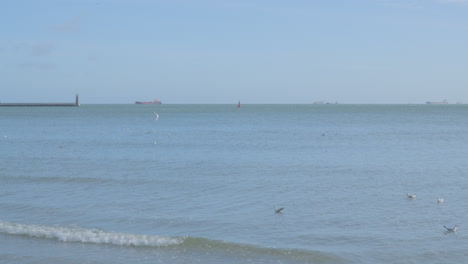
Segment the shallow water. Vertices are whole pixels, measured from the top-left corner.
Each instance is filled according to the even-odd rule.
[[[465,232],[468,191],[467,169],[468,145],[468,107],[463,105],[244,105],[239,109],[232,105],[85,105],[77,107],[0,108],[0,261],[19,263],[422,263],[464,263],[468,258],[468,237]],[[451,226],[460,224],[457,233],[446,233],[443,225]],[[275,214],[275,206],[285,207],[284,214]],[[416,193],[417,199],[407,199],[406,193]],[[437,204],[438,197],[444,198],[445,203]],[[156,120],[154,111],[161,117]]]

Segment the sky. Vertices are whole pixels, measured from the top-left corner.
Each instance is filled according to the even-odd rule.
[[[308,104],[316,101],[337,102],[345,104],[419,104],[428,101],[468,102],[468,0],[194,0],[6,0],[1,2],[0,15],[0,102],[73,102],[75,94],[79,94],[82,104],[131,104],[135,101],[147,101],[159,99],[165,104],[236,104],[239,100],[245,104]]]

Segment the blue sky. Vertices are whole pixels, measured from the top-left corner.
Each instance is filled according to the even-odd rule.
[[[304,104],[320,101],[347,103],[420,103],[431,101],[468,102],[468,1],[458,0],[308,0],[190,0],[4,0],[0,9],[0,102],[73,102],[75,93],[79,93],[82,103],[132,103],[136,100],[160,99],[165,103],[234,103],[239,99],[244,103],[295,103]]]

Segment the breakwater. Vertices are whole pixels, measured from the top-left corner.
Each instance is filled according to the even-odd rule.
[[[76,95],[76,98],[74,103],[0,103],[0,106],[23,107],[33,107],[42,106],[55,107],[55,106],[59,107],[63,107],[72,106],[76,107],[80,106],[80,104],[79,95]]]

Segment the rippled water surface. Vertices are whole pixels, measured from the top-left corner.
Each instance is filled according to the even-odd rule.
[[[230,105],[84,105],[80,107],[0,107],[0,262],[11,263],[394,263],[464,263],[468,261],[468,203],[468,107],[464,105],[244,105],[240,108]],[[443,226],[452,227],[459,224],[457,232],[447,232]],[[285,207],[283,214],[275,214],[275,207]],[[416,199],[407,199],[407,193],[416,193]],[[444,198],[444,203],[437,203],[437,198]]]

